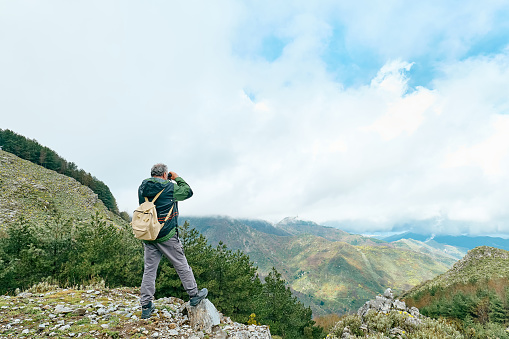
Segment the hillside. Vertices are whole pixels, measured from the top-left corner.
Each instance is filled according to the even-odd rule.
[[[464,258],[459,261],[448,271],[407,291],[402,296],[408,305],[420,308],[422,314],[435,318],[446,318],[456,324],[466,338],[509,338],[507,327],[509,320],[509,252],[505,250],[484,246],[471,249]]]
[[[94,214],[98,212],[105,218],[116,224],[126,223],[121,218],[107,209],[97,195],[89,188],[81,184],[74,179],[45,168],[22,159],[10,153],[0,150],[0,227],[21,217],[31,222],[43,225],[49,220],[58,216],[65,218],[71,217],[87,221]]]
[[[417,248],[401,248],[372,238],[355,235],[333,228],[295,219],[287,219],[273,226],[260,222],[264,227],[254,228],[250,226],[254,221],[245,222],[227,217],[182,217],[182,220],[187,220],[213,244],[225,243],[229,248],[238,249],[249,255],[262,275],[267,274],[273,266],[283,275],[300,300],[311,307],[315,315],[330,313],[345,313],[356,309],[372,296],[383,291],[389,286],[399,293],[409,288],[446,271],[457,259],[432,248],[422,252]],[[275,234],[282,231],[290,235],[280,236]],[[260,232],[262,228],[270,233]]]
[[[443,319],[434,320],[421,315],[418,309],[414,307],[407,307],[405,302],[394,298],[393,294],[391,289],[387,289],[383,295],[378,295],[373,299],[367,302],[358,310],[356,314],[351,314],[341,318],[331,329],[326,339],[355,339],[365,338],[378,339],[382,338],[415,339],[422,339],[427,338],[440,339],[444,338],[453,339],[461,339],[466,338],[458,330],[454,323],[450,323]]]
[[[474,286],[481,287],[481,285],[487,286],[491,283],[506,281],[508,287],[507,281],[509,281],[509,251],[485,246],[481,246],[469,251],[465,257],[453,265],[453,267],[444,273],[409,290],[401,296],[407,300],[413,300],[414,302],[432,294],[437,294],[438,290],[442,294],[446,294],[450,290],[457,290],[461,287]]]
[[[79,169],[75,163],[69,162],[61,157],[53,150],[40,144],[36,141],[25,137],[7,129],[0,129],[0,149],[15,155],[22,159],[30,161],[45,168],[70,177],[75,179],[82,184],[90,188],[106,206],[110,210],[115,213],[119,214],[118,207],[115,199],[108,186],[94,176],[81,169]]]
[[[394,300],[392,291],[388,290],[382,296],[378,295],[358,310],[357,314],[345,316],[332,328],[327,338],[422,338],[467,338],[472,339],[509,338],[509,330],[507,326],[509,320],[509,251],[483,246],[471,250],[447,272],[415,287],[404,294],[402,300]]]

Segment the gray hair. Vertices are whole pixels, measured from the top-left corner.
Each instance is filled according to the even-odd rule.
[[[152,177],[156,176],[160,177],[163,176],[164,173],[168,172],[168,168],[165,164],[159,163],[153,166],[151,170],[151,175]]]

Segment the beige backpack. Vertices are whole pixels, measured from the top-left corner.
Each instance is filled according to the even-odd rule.
[[[134,211],[131,224],[133,231],[134,236],[139,239],[144,240],[155,240],[164,224],[167,221],[171,214],[173,209],[173,205],[171,208],[163,223],[161,225],[158,221],[156,207],[154,203],[160,195],[164,190],[164,189],[156,195],[152,201],[149,201],[147,197],[145,197],[145,201]]]

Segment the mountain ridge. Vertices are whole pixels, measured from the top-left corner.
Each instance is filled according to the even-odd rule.
[[[182,216],[180,220],[186,220],[193,227],[206,236],[213,245],[225,243],[228,247],[248,254],[263,275],[273,266],[280,272],[301,301],[310,306],[315,314],[323,314],[332,312],[346,313],[360,306],[374,294],[381,293],[388,287],[400,292],[436,275],[445,272],[458,258],[429,247],[425,253],[420,253],[410,248],[400,248],[396,245],[369,237],[353,234],[331,227],[322,226],[310,221],[301,221],[295,218],[286,218],[272,226],[266,222],[260,221],[270,233],[265,233],[248,225],[241,220],[228,217],[192,217]],[[400,268],[406,264],[410,265],[409,275]],[[275,235],[274,228],[284,231],[284,236]]]
[[[433,241],[436,243],[453,246],[469,250],[481,246],[488,246],[502,249],[509,250],[509,239],[505,239],[500,237],[484,236],[473,236],[459,235],[461,236],[443,234],[439,235],[431,234],[422,234],[410,232],[403,233],[386,237],[380,237],[380,239],[388,242],[392,242],[404,239],[412,239],[427,243]]]

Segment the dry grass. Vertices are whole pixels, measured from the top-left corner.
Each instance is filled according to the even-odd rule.
[[[329,314],[327,315],[315,317],[313,320],[317,323],[315,324],[321,327],[324,328],[325,331],[328,332],[337,324],[341,317],[337,314]]]

